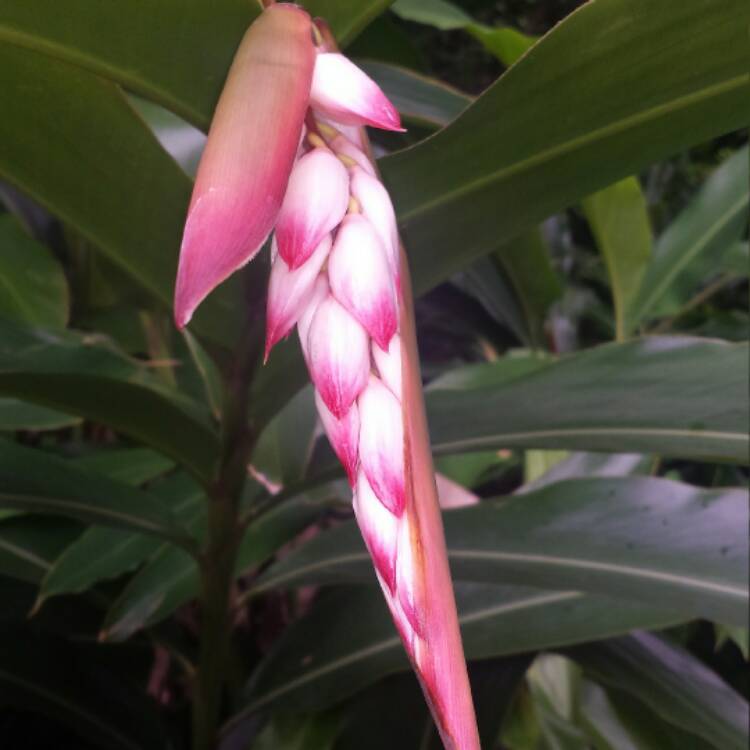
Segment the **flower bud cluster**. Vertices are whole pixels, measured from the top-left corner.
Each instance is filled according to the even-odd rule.
[[[305,130],[272,236],[272,263],[267,308],[266,358],[272,347],[296,326],[315,392],[316,405],[325,431],[350,480],[355,514],[396,623],[412,658],[418,663],[421,623],[414,599],[413,546],[407,511],[402,390],[401,342],[399,332],[400,302],[400,247],[393,205],[366,152],[359,132],[363,124],[397,131],[401,128],[397,111],[371,79],[345,57],[336,53],[317,53]]]

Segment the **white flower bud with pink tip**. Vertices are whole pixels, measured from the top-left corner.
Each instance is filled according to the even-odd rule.
[[[331,232],[340,222],[345,215],[349,201],[349,177],[346,168],[334,154],[325,148],[315,148],[297,161],[291,173],[287,189],[276,223],[276,238],[279,254],[292,270],[299,268],[311,255],[327,233]]]
[[[273,261],[269,282],[267,302],[265,360],[274,345],[287,335],[307,307],[321,269],[327,258],[333,243],[329,233],[323,239],[308,260],[295,270],[291,270],[279,254]]]
[[[361,425],[359,446],[361,466],[376,495],[389,511],[400,518],[406,503],[405,488],[403,429],[403,417],[400,403],[390,391],[378,378],[371,376],[358,401]]]
[[[396,586],[396,562],[399,521],[381,502],[375,494],[364,473],[359,471],[353,503],[357,521],[376,568],[383,582],[392,595]]]
[[[361,168],[371,175],[375,176],[375,170],[374,166],[367,155],[354,143],[341,133],[333,138],[329,145],[338,156],[342,156],[352,160]]]
[[[326,434],[333,449],[346,471],[350,484],[354,486],[357,478],[358,458],[358,449],[360,425],[359,412],[356,403],[352,404],[343,418],[337,419],[326,406],[320,394],[316,390],[315,395],[316,407]]]
[[[355,167],[351,172],[351,193],[358,202],[361,212],[371,223],[378,234],[385,249],[394,280],[399,278],[399,242],[396,218],[394,209],[387,191],[381,182],[374,176],[359,168]]]
[[[330,288],[325,274],[320,274],[315,281],[311,295],[305,308],[299,317],[297,324],[298,333],[303,354],[309,368],[308,340],[310,325],[320,303],[330,295]]]
[[[351,214],[346,216],[339,229],[329,259],[329,281],[333,295],[363,326],[381,348],[385,349],[398,327],[398,309],[395,289],[391,272],[384,248],[372,224],[361,214]]]
[[[319,304],[311,323],[307,341],[308,363],[312,380],[324,403],[336,418],[342,419],[367,384],[370,371],[369,343],[366,330],[330,295]]]
[[[400,337],[397,333],[391,339],[387,349],[385,351],[375,344],[372,345],[372,355],[381,379],[399,401],[400,402],[402,398],[402,372],[401,349],[401,341]]]
[[[310,97],[312,107],[338,123],[353,125],[370,125],[381,129],[399,131],[403,132],[398,112],[374,81],[352,62],[339,53],[318,53],[315,64]]]

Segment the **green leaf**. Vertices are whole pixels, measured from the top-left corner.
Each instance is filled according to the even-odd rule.
[[[79,68],[11,44],[0,44],[0,86],[4,93],[6,115],[0,122],[0,175],[73,227],[113,264],[165,309],[171,308],[180,238],[192,181],[170,157],[116,85]],[[209,301],[196,320],[196,328],[222,341],[231,341],[236,334],[237,282],[226,285]],[[82,19],[83,28],[92,28],[93,18]],[[0,31],[6,7],[0,10]],[[69,28],[73,18],[67,18],[62,26]],[[39,18],[39,7],[31,11]],[[104,173],[100,164],[108,164]]]
[[[443,127],[453,120],[471,104],[473,98],[437,79],[428,77],[403,67],[386,63],[366,60],[360,63],[360,67],[377,82],[399,111],[405,122],[433,129]]]
[[[721,460],[743,463],[748,461],[748,393],[748,346],[686,337],[652,337],[619,344],[610,344],[575,354],[543,367],[525,377],[518,377],[496,386],[456,390],[428,389],[426,398],[433,448],[441,454],[515,447],[650,453],[706,460]],[[493,368],[498,370],[501,382],[505,364],[501,361],[471,368],[473,380],[491,380]]]
[[[580,452],[576,452],[569,455],[566,459],[555,465],[534,481],[525,484],[518,490],[517,494],[525,493],[559,481],[575,478],[612,477],[628,476],[649,473],[653,463],[652,458],[638,454],[604,454]]]
[[[70,463],[86,471],[104,475],[119,482],[134,486],[138,486],[154,479],[174,467],[174,463],[162,455],[148,449],[140,448],[101,450],[71,460]]]
[[[95,474],[86,472],[65,461],[38,450],[3,441],[0,445],[0,506],[31,512],[61,515],[107,526],[129,529],[171,540],[190,547],[191,541],[169,512],[150,494]]]
[[[496,57],[506,66],[511,66],[532,46],[536,43],[537,38],[523,33],[511,27],[491,27],[483,24],[473,23],[465,29],[474,37],[491,53]]]
[[[742,627],[720,624],[715,624],[716,634],[716,650],[720,649],[727,641],[733,642],[741,652],[747,662],[750,658],[750,648],[748,626]]]
[[[545,217],[657,160],[714,136],[745,126],[750,118],[750,99],[744,94],[750,79],[744,54],[746,26],[736,20],[747,16],[744,0],[728,0],[720,5],[710,0],[681,3],[654,3],[650,0],[599,0],[584,5],[554,28],[448,127],[420,144],[381,160],[382,173],[394,199],[412,265],[417,293],[430,288],[472,260],[497,248],[498,244],[524,232]],[[693,67],[683,65],[686,57],[699,62]],[[440,170],[435,169],[435,153],[440,153]]]
[[[523,311],[516,295],[501,273],[492,258],[481,258],[455,277],[454,284],[477,300],[487,312],[496,322],[505,327],[524,345],[530,345],[529,333]]]
[[[375,586],[350,589],[344,587],[328,593],[317,602],[306,616],[288,628],[256,672],[248,686],[246,708],[233,721],[272,702],[282,700],[285,710],[317,710],[337,702],[385,675],[408,669],[409,665],[380,592]],[[551,592],[514,587],[461,584],[455,587],[466,657],[476,659],[518,653],[604,637],[609,633],[622,633],[637,627],[658,627],[675,621],[675,616],[649,607],[573,592]]]
[[[308,385],[292,398],[262,432],[252,456],[252,465],[270,481],[283,486],[303,479],[311,458],[317,431],[318,419],[312,386]]]
[[[747,517],[747,493],[739,489],[703,490],[668,480],[634,477],[569,479],[503,502],[486,502],[444,514],[449,559],[455,580],[524,585],[548,589],[573,589],[672,608],[685,616],[702,616],[742,625],[747,621],[747,546],[743,538]],[[355,524],[350,523],[321,534],[271,567],[253,586],[256,593],[282,587],[371,579],[371,564]]]
[[[191,187],[190,180],[164,151],[116,86],[72,66],[53,62],[47,57],[4,43],[0,47],[0,85],[4,92],[6,114],[0,123],[0,174],[65,221],[74,225],[116,265],[166,306],[170,305],[181,226]],[[28,6],[28,11],[40,16],[40,8]],[[107,171],[102,173],[101,164],[107,164]]]
[[[707,740],[715,747],[730,750],[741,750],[748,745],[748,704],[713,672],[688,652],[653,634],[638,633],[629,636],[570,649],[566,652],[580,664],[591,677],[619,691],[626,691],[645,703],[664,719]]]
[[[177,608],[196,596],[199,590],[199,574],[195,560],[173,545],[165,544],[131,580],[107,612],[100,637],[111,641],[124,640],[140,629],[155,624],[171,614]],[[238,574],[263,562],[281,546],[312,522],[328,502],[328,498],[321,499],[300,497],[292,501],[281,504],[248,526],[239,549],[236,572]],[[194,534],[199,535],[205,524],[205,514],[198,512],[189,521]]]
[[[192,178],[196,175],[198,164],[206,143],[206,135],[200,130],[167,109],[159,105],[144,99],[131,95],[127,99],[133,108],[143,119],[159,141],[162,146],[182,168],[184,172]]]
[[[80,526],[65,520],[45,518],[34,516],[18,515],[0,521],[0,575],[6,576],[38,584],[46,574],[53,562],[66,546],[71,543],[80,532]]]
[[[56,555],[53,563],[46,572],[39,591],[38,604],[53,596],[84,591],[100,581],[116,577],[133,570],[161,549],[163,543],[156,537],[116,529],[93,526],[82,534],[60,554]],[[176,517],[183,518],[193,517],[205,501],[204,493],[186,474],[175,474],[151,490],[157,499],[171,508]]]
[[[500,263],[510,280],[523,311],[533,345],[538,348],[545,348],[545,321],[551,305],[562,296],[563,288],[560,279],[552,266],[548,249],[539,229],[533,229],[503,244],[494,254]]]
[[[635,324],[647,318],[672,313],[683,304],[699,282],[716,270],[722,256],[740,236],[747,224],[748,205],[750,201],[750,176],[748,172],[748,147],[739,150],[714,171],[696,196],[668,227],[658,239],[653,257],[637,296],[631,303],[630,317]],[[745,264],[744,276],[748,272]]]
[[[100,337],[69,332],[26,328],[0,320],[0,393],[32,401],[41,405],[66,411],[110,426],[148,444],[178,461],[204,479],[211,476],[214,461],[218,453],[218,439],[204,407],[167,387],[145,367],[122,354]]]
[[[444,0],[398,0],[391,9],[403,19],[432,26],[443,31],[463,29],[473,36],[491,53],[507,66],[512,64],[537,40],[512,28],[487,26],[476,22],[459,7]]]
[[[611,690],[607,691],[589,680],[584,680],[580,704],[581,723],[583,723],[597,750],[710,750],[714,747],[697,736],[664,721],[645,704],[627,693]]]
[[[47,714],[66,724],[80,736],[107,750],[165,750],[172,746],[162,726],[155,706],[139,687],[128,682],[120,673],[115,663],[98,649],[94,655],[91,647],[76,646],[61,640],[34,635],[27,629],[2,632],[0,639],[0,703],[33,712],[26,720],[34,720],[34,714]]]
[[[69,293],[63,268],[48,249],[28,236],[14,217],[10,215],[0,215],[0,316],[6,317],[33,325],[56,327],[65,327],[68,318]]]
[[[12,398],[0,398],[0,431],[12,431],[23,430],[36,431],[55,430],[76,425],[82,421],[78,417]]]
[[[402,19],[432,26],[440,30],[452,30],[461,29],[472,23],[473,19],[460,8],[445,0],[398,0],[392,6],[392,11]]]
[[[87,0],[70,0],[64,7],[54,0],[36,0],[32,3],[11,0],[0,7],[0,43],[42,53],[57,60],[90,70],[168,108],[205,130],[237,47],[246,29],[259,10],[258,5],[244,0],[216,0],[208,6],[201,0],[124,0],[116,5],[105,3],[92,4]],[[361,29],[389,4],[386,0],[364,0],[355,4],[341,0],[306,0],[303,4],[312,14],[327,17],[341,45],[350,42]]]
[[[637,177],[628,177],[585,198],[583,202],[583,209],[607,267],[614,302],[616,337],[620,342],[632,331],[633,323],[627,316],[627,312],[638,290],[652,253],[652,236],[646,200]]]

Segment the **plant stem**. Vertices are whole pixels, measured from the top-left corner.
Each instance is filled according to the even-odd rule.
[[[245,329],[228,377],[222,414],[222,453],[215,481],[210,489],[207,538],[201,563],[201,617],[200,650],[193,700],[193,750],[214,750],[216,742],[231,634],[231,597],[237,553],[244,529],[239,517],[239,503],[247,475],[247,468],[256,437],[247,419],[249,383],[260,359],[262,348],[259,320],[262,316],[263,288],[267,276],[259,267],[245,275],[248,286],[248,299],[260,301],[249,309]]]

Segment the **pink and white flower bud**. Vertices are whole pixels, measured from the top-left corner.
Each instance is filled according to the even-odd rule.
[[[332,152],[324,148],[316,148],[301,158],[295,165],[291,173],[286,193],[278,217],[276,227],[276,238],[280,255],[292,270],[299,268],[311,255],[324,237],[340,223],[346,212],[349,200],[349,177],[346,168]]]
[[[400,402],[402,399],[402,371],[401,348],[401,340],[399,335],[395,334],[390,341],[387,350],[383,350],[378,346],[373,343],[372,350],[372,355],[381,379]]]
[[[406,501],[404,463],[403,417],[400,403],[385,385],[376,376],[370,376],[367,386],[360,396],[358,401],[361,424],[359,446],[361,467],[376,495],[389,511],[400,518],[403,513]]]
[[[311,323],[307,341],[308,363],[312,380],[324,403],[337,419],[343,419],[353,404],[367,384],[370,371],[370,360],[367,334],[360,324],[330,295],[319,304]]]
[[[337,122],[349,125],[369,125],[381,129],[403,132],[398,112],[376,83],[352,62],[339,53],[317,53],[310,95],[312,107]]]
[[[396,590],[396,564],[399,521],[381,502],[373,491],[364,473],[359,471],[353,503],[356,519],[377,571],[391,594]]]
[[[360,426],[359,412],[356,403],[351,405],[345,416],[341,419],[337,419],[326,406],[320,394],[316,391],[315,396],[316,407],[326,434],[334,451],[346,470],[350,484],[354,487],[357,478],[358,458],[358,449]]]
[[[396,294],[390,267],[382,244],[372,224],[362,214],[351,214],[346,216],[339,229],[329,259],[328,272],[332,293],[363,326],[381,348],[386,349],[398,326],[398,311]]]
[[[308,341],[310,327],[316,311],[320,303],[330,295],[330,288],[325,274],[320,274],[317,278],[314,283],[312,292],[307,304],[300,316],[297,322],[297,327],[301,346],[304,357],[309,369],[309,364]]]
[[[350,190],[360,207],[361,212],[371,223],[378,234],[385,249],[393,277],[397,279],[399,275],[399,264],[400,258],[398,233],[395,212],[387,191],[381,182],[374,176],[356,167],[352,169]]]
[[[288,334],[304,311],[312,295],[316,280],[324,263],[328,257],[332,243],[330,233],[323,238],[308,260],[296,270],[291,270],[279,254],[273,262],[269,283],[267,303],[265,357],[267,359],[272,347]]]
[[[370,175],[375,175],[375,169],[372,163],[368,157],[359,147],[343,134],[339,134],[329,144],[332,149],[337,155],[346,157],[352,160]]]

